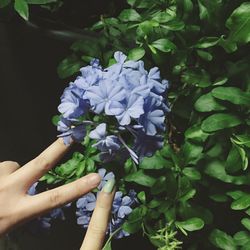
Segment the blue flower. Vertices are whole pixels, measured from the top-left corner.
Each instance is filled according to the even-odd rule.
[[[96,196],[92,193],[89,193],[82,197],[83,198],[78,199],[76,204],[77,208],[82,209],[84,211],[93,211],[95,207],[96,200]]]
[[[29,189],[27,193],[32,196],[36,194],[37,193],[36,189],[38,184],[38,182],[35,182]]]
[[[62,112],[63,117],[68,119],[75,120],[85,113],[85,112],[87,109],[87,102],[80,98],[83,92],[78,89],[74,84],[72,84],[67,88],[65,89],[63,94],[61,98],[61,103],[58,107],[58,110],[61,114]]]
[[[157,150],[162,148],[164,144],[164,137],[160,135],[156,135],[152,136],[146,135],[144,132],[140,131],[137,135],[135,140],[134,147],[135,152],[138,154],[140,159],[141,159],[146,156],[147,157],[149,157],[153,155]]]
[[[98,149],[102,151],[117,150],[120,148],[120,143],[117,137],[118,136],[111,135],[107,136],[106,129],[106,124],[104,123],[102,123],[95,128],[97,129],[92,130],[89,135],[90,138],[93,139],[97,140],[98,142],[93,145],[94,146],[98,148]]]
[[[86,131],[85,124],[75,124],[71,121],[68,120],[64,118],[60,118],[62,119],[58,122],[58,126],[57,127],[58,131],[62,132],[63,133],[57,136],[59,137],[63,137],[64,142],[67,146],[68,145],[72,142],[70,141],[73,140],[77,142],[81,142],[84,138],[86,134]]]
[[[115,177],[113,172],[111,172],[107,173],[106,169],[102,168],[101,167],[98,171],[98,173],[101,177],[101,181],[98,187],[96,187],[100,190],[102,190],[103,186],[105,185],[108,180],[116,178]]]
[[[140,117],[139,122],[142,126],[143,125],[145,131],[147,135],[151,135],[152,136],[156,134],[157,132],[157,128],[164,130],[165,128],[165,123],[164,125],[165,117],[165,113],[161,108],[156,105],[156,101],[152,98],[148,98],[144,106],[145,113]]]
[[[155,67],[149,71],[149,72],[147,76],[147,85],[149,85],[152,90],[157,94],[161,94],[165,92],[168,87],[168,82],[167,80],[163,80],[161,81],[159,68]]]
[[[115,114],[118,121],[120,125],[126,125],[130,124],[131,120],[131,118],[138,118],[144,113],[143,104],[144,106],[144,101],[143,97],[134,94],[129,96],[125,103],[114,103],[114,102],[110,104],[110,109],[111,113]]]
[[[58,130],[62,132],[62,136],[67,144],[73,138],[78,141],[82,140],[86,133],[84,124],[79,121],[82,116],[94,117],[91,113],[100,114],[97,119],[102,124],[97,124],[96,128],[90,132],[90,138],[97,141],[93,146],[97,147],[101,152],[101,156],[106,159],[115,158],[121,150],[126,149],[135,163],[138,163],[143,155],[150,155],[154,150],[162,145],[160,135],[165,129],[165,115],[170,111],[168,103],[164,95],[168,87],[168,81],[161,79],[159,68],[155,67],[150,69],[149,72],[145,69],[143,61],[136,61],[130,60],[126,61],[127,57],[122,52],[116,51],[114,57],[116,62],[112,65],[104,69],[100,65],[98,59],[92,60],[89,66],[81,68],[81,74],[64,92],[58,109],[66,120],[62,119],[58,125]],[[136,139],[133,145],[131,139],[126,131],[131,133]],[[149,149],[147,150],[143,143],[143,139],[149,142]],[[104,122],[105,121],[113,131],[110,135],[111,129],[107,130],[107,126]],[[126,140],[122,140],[123,134],[126,134]],[[116,121],[111,117],[106,116],[115,116]],[[149,141],[154,141],[151,146]]]
[[[115,85],[110,81],[106,80],[107,81],[103,81],[97,86],[92,86],[88,89],[84,95],[84,98],[86,98],[89,100],[93,110],[95,113],[99,114],[104,110],[106,115],[113,115],[112,111],[111,113],[109,107],[111,103],[117,103],[125,98],[125,90],[121,87],[123,86]]]
[[[114,53],[114,57],[117,63],[114,64],[104,70],[105,76],[105,78],[110,80],[115,79],[119,76],[123,67],[123,65],[127,57],[127,56],[122,53],[123,52],[118,51]]]
[[[128,215],[132,212],[132,208],[130,206],[132,203],[132,199],[128,196],[124,196],[123,198],[123,193],[119,191],[115,193],[115,195],[112,209],[113,213],[117,213],[117,214],[119,218],[123,218]]]
[[[111,211],[111,218],[110,222],[108,226],[107,233],[111,234],[112,233],[122,226],[126,218],[132,211],[132,207],[138,202],[136,198],[137,193],[133,190],[130,190],[129,194],[124,196],[122,192],[118,191],[115,194],[115,195]],[[95,207],[97,197],[100,192],[96,193],[98,194],[90,193],[77,200],[76,204],[77,208],[76,214],[77,216],[77,224],[84,228],[87,228],[89,224],[92,213]],[[107,174],[105,169],[99,169],[99,173],[102,177],[101,186],[98,187],[99,191],[102,188],[106,181],[110,179],[115,177],[112,172]],[[130,234],[121,229],[116,235],[116,238],[121,238]]]
[[[84,90],[88,90],[89,87],[93,85],[97,85],[102,78],[103,78],[103,73],[102,68],[99,64],[99,60],[98,59],[94,59],[90,62],[90,66],[87,66],[80,69],[81,75],[82,76],[77,77],[77,78],[74,83],[78,88]]]

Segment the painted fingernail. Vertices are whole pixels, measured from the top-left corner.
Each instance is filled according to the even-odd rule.
[[[108,180],[104,186],[102,190],[103,192],[107,193],[111,193],[113,191],[115,184],[115,179],[114,178],[109,180]]]
[[[100,183],[101,179],[100,175],[96,174],[90,174],[90,176],[88,176],[88,183],[91,185],[96,186]]]

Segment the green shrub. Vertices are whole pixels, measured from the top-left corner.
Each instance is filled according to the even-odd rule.
[[[178,249],[179,244],[177,238],[184,242],[185,249],[211,249],[215,247],[221,249],[248,249],[250,242],[249,222],[250,210],[250,194],[249,190],[250,178],[248,163],[250,148],[249,118],[250,94],[249,50],[250,32],[250,2],[246,1],[212,0],[157,0],[153,1],[141,0],[128,0],[128,7],[122,11],[118,17],[110,17],[102,16],[100,21],[87,30],[98,33],[98,38],[93,38],[93,41],[77,41],[71,46],[72,55],[62,61],[58,68],[59,75],[64,78],[72,75],[77,72],[79,67],[75,68],[71,65],[84,65],[94,57],[101,58],[103,63],[107,65],[112,64],[111,55],[118,50],[128,54],[130,59],[143,59],[147,67],[158,66],[166,79],[170,79],[171,89],[168,95],[172,111],[168,118],[168,129],[166,146],[152,158],[144,159],[139,168],[125,177],[125,181],[130,181],[150,187],[148,191],[140,193],[142,206],[135,210],[124,227],[127,231],[134,232],[142,228],[153,244],[160,249]],[[177,230],[190,237],[184,237],[179,233],[174,236],[169,233]],[[188,231],[202,230],[196,233],[188,233]],[[148,177],[152,182],[149,186]],[[193,235],[200,235],[194,239]]]

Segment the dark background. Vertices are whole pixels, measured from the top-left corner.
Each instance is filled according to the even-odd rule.
[[[7,160],[15,160],[22,164],[36,156],[40,151],[48,146],[56,137],[57,133],[56,128],[51,122],[52,115],[57,114],[57,109],[60,99],[59,99],[65,85],[63,81],[59,79],[56,72],[56,68],[61,59],[67,55],[69,45],[53,39],[49,39],[38,32],[26,29],[25,25],[13,22],[5,24],[0,22],[0,107],[1,111],[0,134],[0,161]]]
[[[20,18],[15,18],[7,22],[0,22],[0,133],[0,161],[9,160],[13,160],[18,162],[22,165],[36,156],[51,143],[56,139],[57,134],[56,127],[52,124],[51,119],[57,112],[57,107],[60,101],[60,95],[68,83],[66,80],[61,80],[57,75],[56,69],[60,61],[70,53],[69,49],[71,42],[70,40],[63,41],[46,35],[40,30],[35,30],[28,27]],[[15,232],[11,235],[11,239],[18,242],[19,246],[24,250],[54,249],[69,250],[79,249],[79,245],[83,237],[82,232],[77,225],[69,222],[57,225],[56,229],[49,235],[34,235],[24,232]],[[113,250],[120,249],[142,249],[147,250],[154,249],[147,240],[138,235],[113,242]]]

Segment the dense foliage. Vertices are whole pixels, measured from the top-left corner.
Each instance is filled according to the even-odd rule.
[[[61,78],[71,77],[94,58],[100,58],[102,65],[110,66],[114,63],[112,57],[115,51],[122,51],[132,60],[143,60],[147,69],[158,66],[163,78],[170,80],[170,90],[168,94],[171,110],[167,120],[167,130],[164,147],[151,157],[146,157],[138,166],[130,159],[123,165],[116,161],[101,166],[113,171],[119,179],[119,189],[125,193],[127,187],[132,186],[138,193],[139,206],[134,209],[123,226],[124,230],[130,233],[141,231],[159,250],[182,249],[208,249],[243,250],[250,249],[250,176],[248,159],[250,155],[250,79],[249,66],[250,16],[250,1],[215,0],[211,1],[201,0],[127,0],[128,6],[117,17],[101,16],[101,20],[88,29],[99,36],[83,41],[77,41],[71,46],[72,54],[63,60],[58,67],[58,73]],[[100,164],[99,153],[92,145],[91,141],[86,136],[81,153],[77,151],[69,161],[57,167],[42,179],[51,184],[71,181],[89,172],[95,171]],[[112,249],[109,241],[104,249]],[[57,124],[58,116],[52,120]]]
[[[138,184],[138,190],[144,190],[139,195],[142,205],[133,211],[124,227],[127,231],[132,232],[143,229],[144,232],[159,249],[178,249],[175,237],[184,242],[186,249],[210,249],[214,247],[222,249],[248,249],[250,240],[249,227],[249,189],[250,180],[248,161],[250,143],[249,127],[250,85],[248,43],[250,39],[250,2],[242,1],[201,1],[142,1],[128,0],[129,7],[121,12],[118,17],[104,17],[89,30],[99,32],[99,37],[90,41],[76,41],[71,48],[73,53],[60,64],[58,70],[60,77],[69,77],[86,61],[93,57],[102,58],[104,64],[111,64],[109,60],[114,51],[120,50],[129,55],[130,59],[143,59],[148,67],[159,66],[164,77],[171,81],[169,97],[172,111],[168,119],[168,133],[165,147],[151,158],[147,158],[137,167],[130,162],[126,164],[124,181]],[[190,231],[201,230],[201,233],[191,233],[184,239],[180,234],[173,236],[172,231],[180,231],[185,235]],[[198,234],[199,238],[191,237]]]

